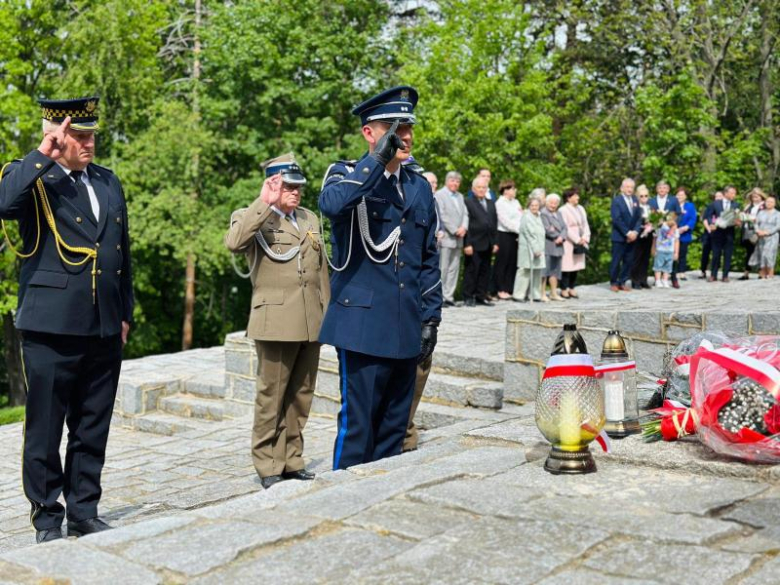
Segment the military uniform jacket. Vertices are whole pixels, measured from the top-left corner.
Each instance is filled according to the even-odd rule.
[[[131,322],[134,305],[126,204],[119,180],[109,169],[90,163],[86,169],[99,204],[99,219],[94,217],[89,201],[82,201],[71,178],[60,166],[34,149],[23,160],[13,162],[7,167],[0,183],[0,219],[17,219],[24,244],[16,248],[26,253],[34,248],[40,224],[40,240],[37,253],[22,262],[15,327],[22,330],[71,335],[99,335],[104,337],[121,333],[122,321]],[[70,266],[62,261],[56,247],[55,236],[46,221],[35,186],[39,177],[43,183],[57,228],[64,242],[70,246],[97,249],[95,269],[96,295],[93,303],[92,280],[93,263],[91,259],[78,266]],[[71,261],[83,260],[84,255],[62,250],[62,254]]]
[[[282,217],[259,198],[251,206],[233,213],[230,228],[225,238],[226,246],[233,252],[246,252],[250,266],[255,265],[250,277],[253,284],[253,290],[247,337],[263,341],[317,341],[325,310],[330,299],[330,288],[325,254],[318,218],[310,211],[299,207],[295,212],[298,229],[287,219]],[[273,253],[282,255],[296,246],[301,246],[298,255],[287,261],[277,261],[266,254],[254,236],[259,230]]]
[[[385,168],[367,155],[357,163],[340,162],[331,166],[326,175],[319,199],[320,209],[332,222],[331,240],[333,263],[339,269],[349,262],[343,271],[333,273],[331,285],[333,295],[320,335],[320,341],[341,348],[374,356],[401,359],[415,358],[420,352],[422,322],[440,322],[442,298],[438,253],[435,234],[437,223],[434,199],[429,183],[419,175],[401,166],[400,184],[404,194],[402,198],[393,182],[384,176]],[[397,226],[401,230],[397,256],[381,264],[368,259],[361,237],[358,218],[352,218],[354,209],[364,200],[366,205],[369,231],[374,243],[382,243]],[[371,252],[377,259],[385,258],[387,252]]]

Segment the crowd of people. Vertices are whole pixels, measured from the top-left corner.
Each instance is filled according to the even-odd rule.
[[[500,300],[550,302],[579,297],[576,289],[578,273],[585,269],[591,238],[591,231],[586,210],[580,203],[580,190],[569,188],[561,195],[538,188],[530,192],[524,209],[517,197],[517,187],[512,180],[500,181],[497,195],[490,187],[492,175],[489,169],[481,168],[464,196],[461,191],[462,175],[455,171],[448,172],[441,190],[435,173],[424,173],[433,190],[439,214],[439,240],[444,306],[454,306],[462,259],[464,266],[462,293],[464,306],[491,305]],[[780,214],[776,209],[776,198],[757,188],[750,190],[743,205],[737,201],[737,189],[731,185],[714,194],[711,202],[700,212],[690,200],[686,187],[678,187],[673,193],[668,181],[657,182],[653,196],[646,185],[636,186],[634,179],[625,178],[611,204],[611,240],[610,289],[615,292],[654,288],[678,288],[689,272],[688,255],[697,223],[702,223],[700,277],[711,282],[728,282],[735,247],[738,243],[746,249],[742,279],[746,280],[755,268],[762,279],[773,277],[780,233]]]

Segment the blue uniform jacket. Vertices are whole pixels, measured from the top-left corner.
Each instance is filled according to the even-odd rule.
[[[339,348],[379,357],[406,359],[418,356],[420,352],[422,322],[441,320],[442,293],[436,235],[437,219],[433,195],[429,184],[423,177],[402,167],[400,173],[404,199],[400,197],[395,186],[384,175],[385,168],[369,156],[355,162],[341,161],[331,165],[326,174],[319,200],[319,208],[331,221],[332,263],[340,269],[347,262],[351,230],[352,248],[349,264],[343,272],[333,271],[331,278],[332,297],[322,325],[319,341]],[[370,235],[376,244],[385,240],[396,226],[401,228],[398,258],[393,257],[379,265],[367,257],[359,230],[357,211],[352,223],[353,211],[365,197]],[[373,257],[384,258],[388,252],[372,252]]]
[[[40,241],[37,253],[21,263],[16,327],[21,330],[70,335],[98,335],[104,337],[121,333],[121,321],[132,322],[134,299],[133,293],[126,205],[119,180],[109,169],[93,164],[88,165],[87,172],[99,203],[99,218],[95,219],[88,202],[80,201],[72,179],[51,159],[34,150],[23,159],[12,163],[7,167],[0,183],[0,219],[18,221],[23,243],[15,242],[17,249],[26,253],[34,248],[38,230],[33,189],[37,180],[42,179],[57,229],[65,243],[71,246],[97,249],[96,276],[96,295],[93,303],[92,282],[93,261],[89,260],[79,266],[71,266],[63,262],[58,254],[54,236],[45,219],[38,200],[37,208],[40,215]],[[62,253],[72,262],[84,259],[84,254],[72,254],[63,249]]]
[[[626,236],[629,231],[633,231],[640,232],[642,225],[642,210],[636,197],[632,195],[632,209],[630,212],[622,194],[618,194],[613,198],[611,206],[612,230],[611,241],[616,242],[627,242]]]

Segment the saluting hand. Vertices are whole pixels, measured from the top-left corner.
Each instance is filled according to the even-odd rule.
[[[65,140],[66,134],[71,122],[71,117],[67,116],[63,121],[61,125],[53,132],[45,134],[41,143],[38,149],[43,155],[56,160],[61,157],[66,147]]]
[[[264,182],[262,187],[260,196],[261,200],[269,206],[273,206],[278,204],[281,197],[282,185],[282,175],[280,173],[267,178]]]
[[[404,148],[404,143],[396,133],[400,123],[400,120],[395,120],[391,127],[377,142],[374,150],[370,156],[379,162],[382,166],[386,166],[394,159],[398,149]]]

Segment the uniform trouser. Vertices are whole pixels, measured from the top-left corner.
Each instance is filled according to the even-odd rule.
[[[411,406],[407,428],[402,450],[405,451],[416,449],[418,445],[419,437],[419,433],[414,421],[415,414],[421,400],[432,366],[432,355],[425,360],[417,365],[414,393]]]
[[[746,272],[751,272],[751,267],[749,264],[750,259],[754,252],[756,245],[749,240],[742,240],[742,245],[745,250],[745,255],[743,271]]]
[[[56,528],[62,524],[66,509],[58,501],[60,494],[64,495],[68,519],[75,522],[96,517],[101,493],[101,475],[122,360],[122,344],[120,335],[108,337],[63,335],[23,331],[22,336],[23,361],[27,392],[22,471],[24,493],[32,506],[31,521],[36,530]],[[68,433],[64,472],[59,451],[64,423],[68,423]]]
[[[462,248],[442,248],[439,250],[440,256],[440,267],[442,283],[443,298],[448,301],[453,302],[458,280],[462,252]]]
[[[734,245],[734,228],[722,229],[719,228],[711,234],[712,250],[712,254],[711,277],[717,278],[720,265],[721,255],[725,256],[722,277],[728,277],[730,271]]]
[[[541,279],[544,268],[527,269],[521,268],[517,270],[512,296],[516,299],[523,300],[528,296],[529,300],[541,300]]]
[[[474,298],[485,300],[487,298],[490,274],[492,252],[489,247],[487,250],[481,251],[474,250],[471,256],[466,256],[464,277],[462,290],[465,299]]]
[[[255,468],[260,477],[267,477],[304,469],[303,452],[304,444],[303,431],[310,412],[316,382],[321,344],[316,342],[255,341],[258,363],[257,389],[252,438],[252,455]]]
[[[497,254],[494,269],[495,278],[498,291],[508,293],[512,291],[517,269],[518,234],[509,232],[498,232],[498,240],[499,250]]]
[[[372,356],[338,348],[341,398],[341,407],[337,422],[338,430],[334,450],[334,469],[340,469],[400,454],[407,429],[416,378],[417,358],[397,359]]]
[[[633,259],[636,246],[634,242],[620,242],[612,241],[612,256],[610,268],[610,281],[612,285],[624,285],[628,279],[630,271],[633,265]]]

